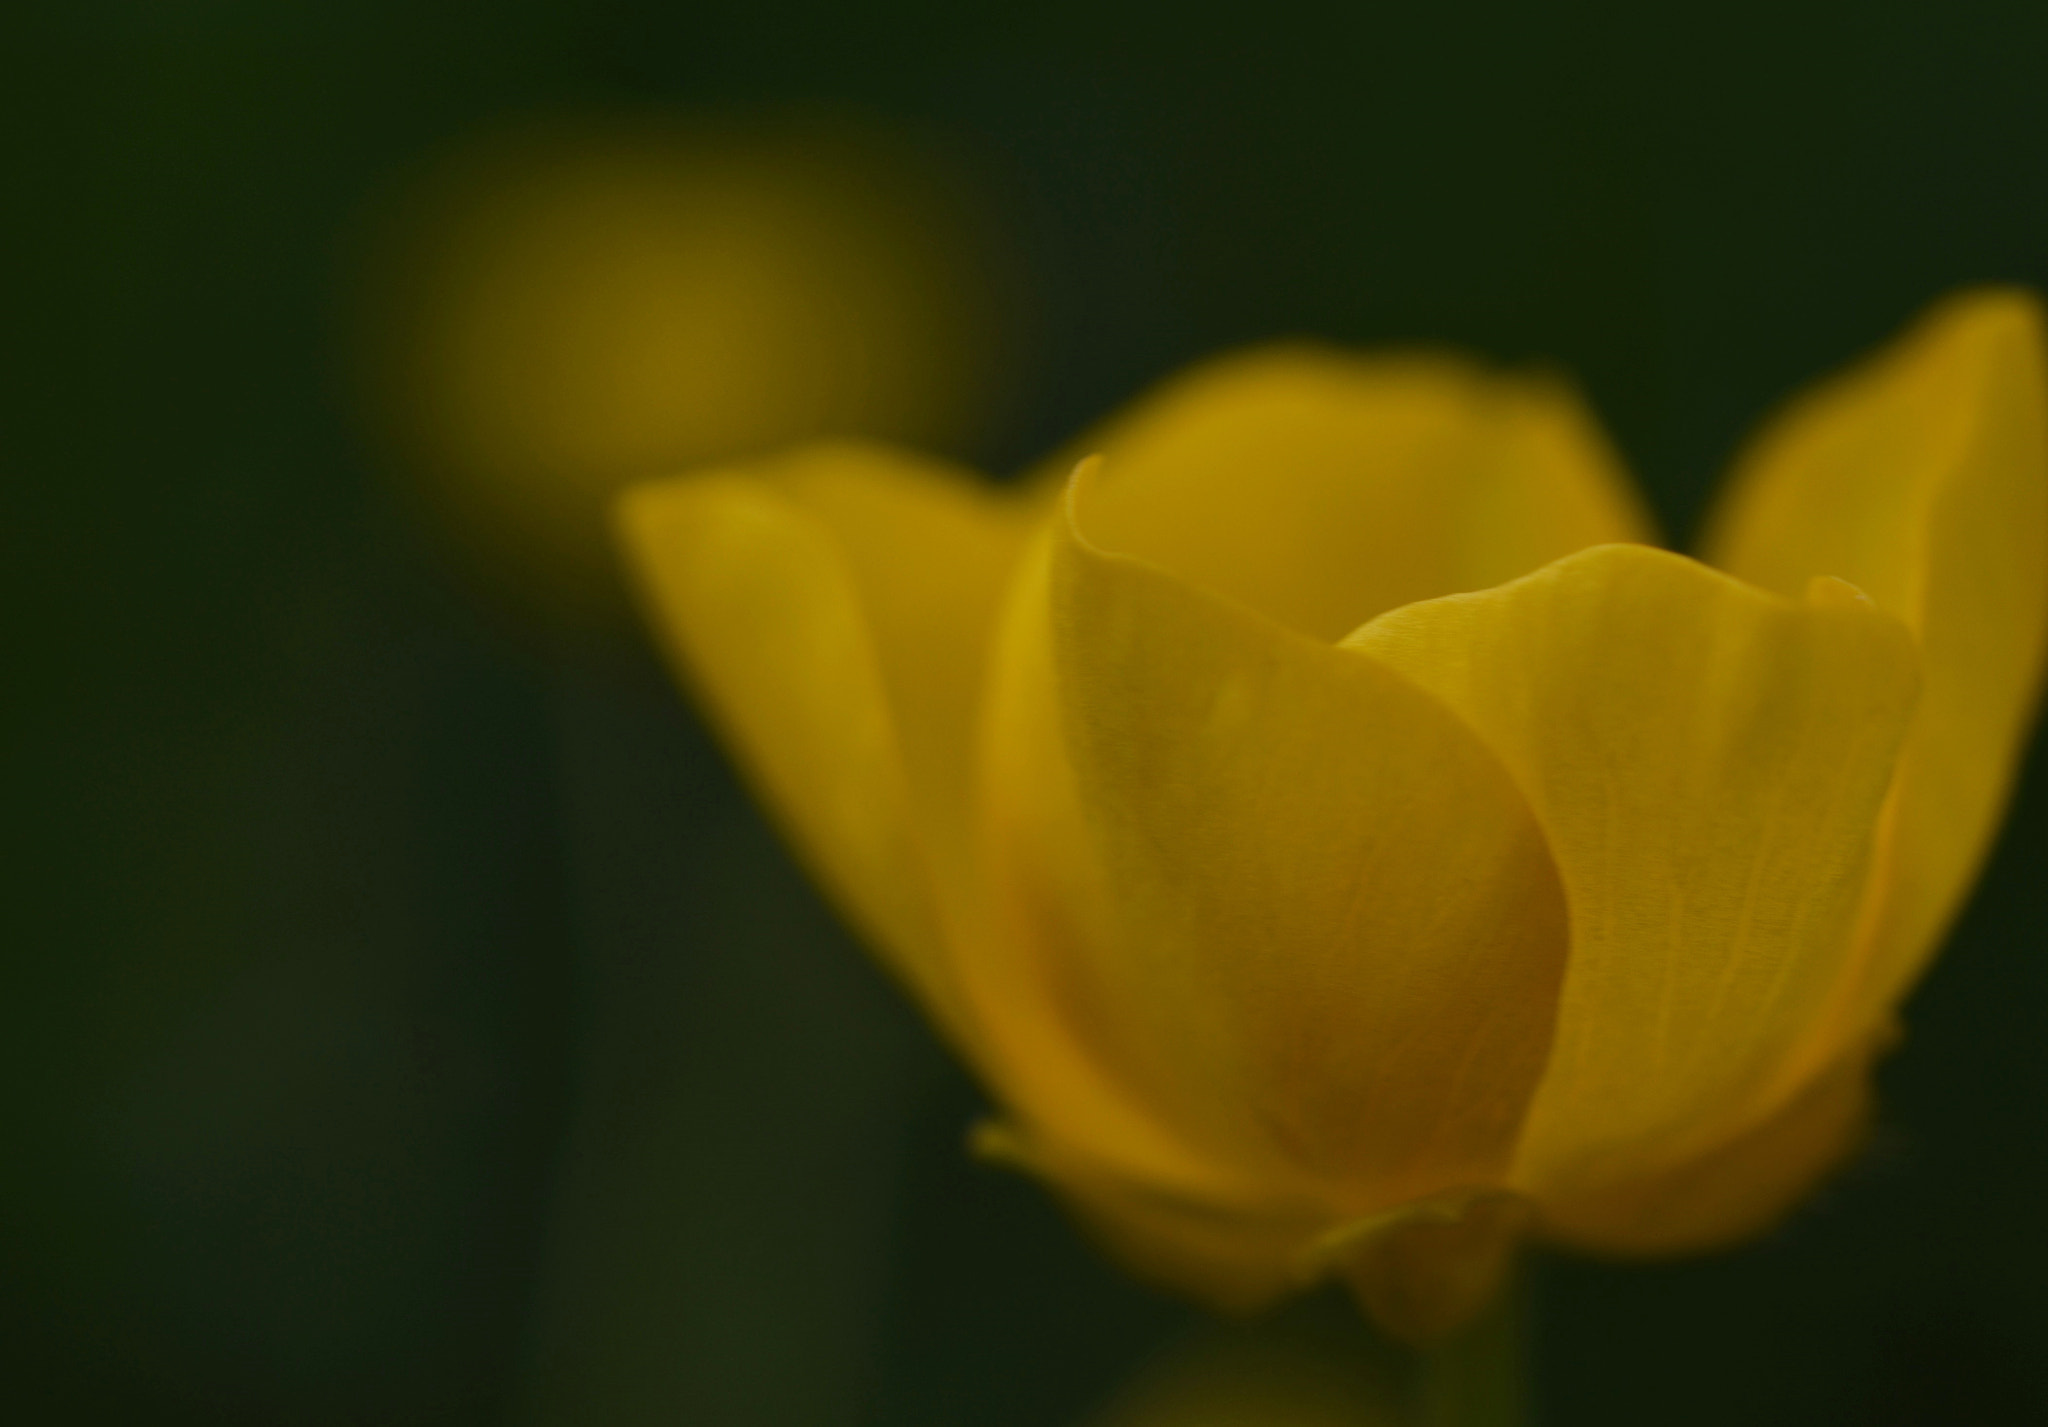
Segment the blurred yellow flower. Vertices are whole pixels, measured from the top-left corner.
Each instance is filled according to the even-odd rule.
[[[392,203],[366,272],[363,365],[373,415],[419,489],[474,553],[533,600],[588,607],[616,576],[604,513],[612,493],[629,481],[826,436],[863,436],[948,446],[972,435],[987,415],[1009,336],[1000,251],[959,167],[902,132],[816,116],[722,123],[658,116],[531,121],[465,141],[430,163]]]
[[[830,446],[630,490],[620,524],[660,628],[737,753],[813,868],[1006,1108],[980,1144],[1050,1180],[1128,1263],[1222,1305],[1251,1306],[1326,1274],[1344,1276],[1383,1325],[1420,1339],[1476,1312],[1525,1235],[1615,1255],[1694,1251],[1759,1231],[1856,1144],[1895,1010],[1952,919],[1996,826],[2048,645],[2048,444],[2040,314],[2029,296],[1993,290],[1949,300],[1887,352],[1793,404],[1742,459],[1702,562],[1647,546],[1644,521],[1590,417],[1561,386],[1445,360],[1278,348],[1222,360],[1175,381],[1078,447],[1106,458],[1005,491],[929,461],[873,447]]]

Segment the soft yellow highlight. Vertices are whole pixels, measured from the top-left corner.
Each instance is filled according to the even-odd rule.
[[[612,577],[603,509],[624,483],[828,436],[869,436],[949,447],[978,430],[1008,341],[994,247],[982,233],[959,173],[904,135],[871,125],[808,119],[742,125],[659,118],[531,124],[484,136],[449,152],[421,176],[397,208],[382,264],[372,269],[370,375],[383,425],[409,472],[467,544],[537,596],[588,602]]]
[[[1604,441],[1568,388],[1436,356],[1364,358],[1296,346],[1231,357],[1180,379],[1084,443],[1105,458],[1004,491],[880,446],[827,446],[635,489],[620,524],[658,627],[800,850],[1002,1103],[977,1148],[1048,1179],[1134,1268],[1224,1305],[1252,1306],[1321,1276],[1342,1276],[1382,1324],[1417,1339],[1454,1329],[1490,1297],[1526,1236],[1627,1255],[1704,1249],[1762,1230],[1856,1145],[1898,1002],[1956,908],[1995,828],[2048,644],[2048,398],[2033,300],[1995,291],[1944,304],[1880,359],[1793,407],[1745,459],[1705,563],[1657,549]]]

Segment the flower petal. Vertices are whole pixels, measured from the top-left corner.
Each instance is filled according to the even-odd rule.
[[[996,488],[973,473],[881,447],[836,443],[802,449],[765,466],[764,474],[831,533],[857,588],[896,723],[925,849],[943,888],[955,892],[973,881],[968,867],[979,719],[997,613],[1031,530],[1054,512],[1057,495]]]
[[[1211,1204],[1235,1194],[1315,1197],[1344,1220],[1442,1190],[1497,1182],[1546,1054],[1564,947],[1563,901],[1540,832],[1512,781],[1458,719],[1406,680],[1369,660],[1302,637],[1143,563],[1093,547],[1072,523],[1051,530],[1039,581],[1021,580],[999,665],[1008,682],[991,704],[996,848],[1028,947],[990,992],[1014,1006],[1034,980],[1104,1079],[1121,1085],[1198,1160],[1228,1168],[1179,1189]],[[1139,1165],[1128,1142],[1106,1135],[1075,1148],[1100,1163],[1169,1186],[1175,1171],[1159,1157]],[[1013,1097],[1034,1129],[1068,1131],[1074,1116],[1034,1084],[1020,1083]],[[1086,521],[1088,489],[1079,474],[1069,504]]]
[[[1874,1109],[1871,1076],[1875,1046],[1865,1046],[1827,1068],[1776,1113],[1730,1143],[1666,1172],[1608,1186],[1581,1196],[1557,1196],[1544,1206],[1544,1227],[1548,1237],[1586,1251],[1634,1256],[1703,1252],[1737,1243],[1763,1230],[1862,1144]]]
[[[2027,294],[1994,290],[1963,295],[1938,307],[1892,349],[1802,399],[1765,432],[1739,467],[1707,549],[1713,564],[1768,588],[1796,592],[1813,575],[1833,575],[1856,585],[1913,629],[1921,645],[1924,691],[1894,791],[1880,873],[1866,909],[1866,946],[1813,1053],[1823,1060],[1884,1022],[1937,947],[1985,856],[2009,790],[2048,653],[2048,385],[2039,305]]]
[[[694,476],[633,487],[617,507],[622,537],[671,651],[797,846],[862,931],[960,1038],[963,1032],[941,927],[962,893],[974,720],[992,616],[1022,540],[1029,513],[964,473],[871,446],[814,447],[742,472]]]
[[[1104,1166],[1057,1140],[1013,1124],[992,1123],[977,1126],[973,1147],[982,1157],[1030,1172],[1055,1185],[1107,1251],[1138,1276],[1182,1290],[1225,1312],[1251,1312],[1302,1286],[1325,1264],[1305,1264],[1302,1246],[1318,1242],[1329,1230],[1328,1208],[1300,1199],[1247,1200],[1192,1195],[1129,1173],[1128,1166]]]
[[[1307,346],[1262,349],[1218,360],[1181,377],[1077,444],[1059,474],[1087,453],[1105,454],[1107,471],[1091,502],[1090,531],[1104,546],[1138,556],[1197,585],[1240,601],[1303,633],[1332,642],[1379,612],[1423,598],[1492,586],[1590,544],[1647,538],[1648,524],[1594,421],[1568,387],[1547,377],[1502,375],[1444,356],[1361,357]]]
[[[1432,690],[1463,715],[1513,772],[1544,826],[1570,905],[1572,944],[1553,1053],[1518,1152],[1514,1183],[1540,1199],[1658,1172],[1744,1132],[1795,1093],[1784,1066],[1847,956],[1880,806],[1915,695],[1913,652],[1904,628],[1837,583],[1794,605],[1672,554],[1633,545],[1590,549],[1499,589],[1429,602],[1387,614],[1346,641]]]

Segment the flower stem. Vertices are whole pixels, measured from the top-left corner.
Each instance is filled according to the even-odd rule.
[[[1414,1386],[1414,1421],[1421,1427],[1529,1427],[1532,1418],[1528,1380],[1527,1347],[1528,1293],[1525,1279],[1518,1274],[1484,1316],[1451,1339],[1419,1355]]]

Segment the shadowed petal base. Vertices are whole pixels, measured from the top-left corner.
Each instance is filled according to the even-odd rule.
[[[1516,1194],[1489,1190],[1463,1195],[1444,1195],[1408,1206],[1397,1213],[1347,1231],[1328,1250],[1369,1316],[1390,1333],[1416,1346],[1438,1341],[1466,1325],[1498,1296],[1509,1275],[1519,1243],[1535,1215],[1530,1201]]]
[[[1873,1106],[1871,1070],[1880,1045],[1850,1055],[1820,1077],[1782,1110],[1722,1149],[1659,1176],[1633,1180],[1607,1191],[1581,1194],[1544,1207],[1542,1232],[1546,1238],[1584,1251],[1630,1257],[1705,1252],[1726,1247],[1762,1232],[1864,1144]]]

